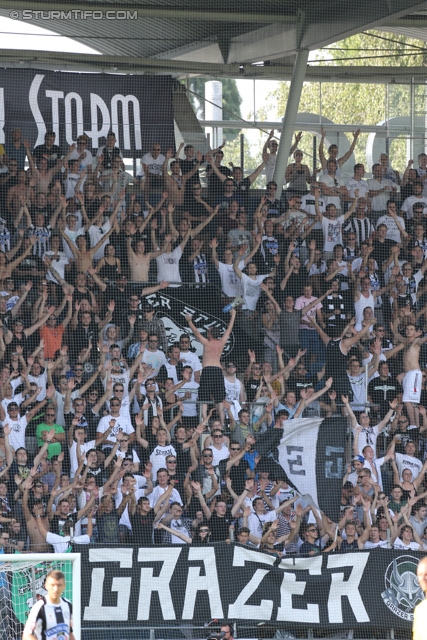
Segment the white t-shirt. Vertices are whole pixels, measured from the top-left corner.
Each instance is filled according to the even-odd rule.
[[[26,428],[28,423],[26,415],[25,415],[15,421],[10,419],[8,416],[5,423],[7,423],[12,430],[9,436],[9,444],[15,451],[19,448],[26,448],[25,438],[25,434]]]
[[[396,241],[397,243],[401,243],[401,234],[393,217],[388,215],[384,215],[379,218],[377,224],[377,230],[380,224],[384,224],[387,226],[387,230],[386,239],[390,239]],[[406,231],[404,219],[397,215],[397,219],[402,228]]]
[[[44,254],[52,261],[52,265],[62,279],[64,279],[65,273],[65,266],[69,264],[69,259],[65,253],[61,251],[58,252],[58,259],[53,259],[54,253],[53,251],[48,251]],[[46,274],[46,279],[57,284],[58,284],[57,280],[53,276],[49,269]]]
[[[319,178],[319,182],[323,183],[329,188],[337,188],[345,186],[343,180],[339,177],[337,175],[333,176],[327,175],[329,174],[324,174]],[[338,195],[336,196],[323,196],[325,204],[326,205],[330,204],[334,204],[338,210],[341,210],[341,199]]]
[[[392,188],[395,186],[391,180],[384,179],[380,182],[374,178],[367,180],[367,183],[370,191],[375,191],[382,192],[377,195],[371,197],[371,204],[373,211],[383,211],[387,210],[387,201],[389,200],[392,193]],[[386,191],[382,191],[383,187],[387,187]]]
[[[359,433],[358,448],[358,455],[363,455],[362,451],[365,446],[370,445],[373,449],[375,453],[376,449],[376,442],[379,432],[378,425],[366,427]],[[353,429],[353,438],[356,434],[356,429]]]
[[[49,532],[48,532],[46,537],[46,541],[54,547],[54,553],[65,553],[69,547],[71,539],[70,536],[62,536]],[[74,536],[72,541],[78,544],[90,544],[90,537],[87,535],[81,535],[79,536]]]
[[[412,473],[412,481],[417,478],[422,468],[422,462],[418,458],[405,454],[399,453],[395,453],[395,460],[399,473],[400,480],[403,481],[402,474],[405,469],[409,469]]]
[[[160,176],[162,175],[163,165],[165,161],[165,156],[160,153],[156,159],[153,158],[150,152],[147,152],[141,159],[141,166],[139,170],[137,175],[142,177],[146,176],[142,165],[147,165],[149,174]]]
[[[263,534],[263,528],[264,524],[268,522],[272,522],[277,519],[276,511],[274,510],[268,512],[264,514],[255,514],[255,512],[251,513],[248,518],[248,528],[250,529],[250,533],[255,536],[261,538]]]
[[[260,285],[263,281],[269,274],[255,276],[254,280],[243,272],[241,281],[243,286],[243,296],[245,301],[242,308],[248,310],[255,311],[258,300],[261,293]]]
[[[332,252],[336,244],[343,244],[342,234],[342,230],[344,223],[344,215],[340,215],[333,220],[328,218],[324,216],[322,220],[322,226],[324,241],[324,251]]]
[[[371,541],[367,541],[364,545],[364,549],[372,549],[380,547],[381,548],[387,548],[388,543],[387,542],[387,541],[380,540],[380,541],[376,543],[372,543]]]
[[[48,379],[46,370],[37,377],[33,375],[29,374],[28,377],[28,381],[35,383],[37,387],[41,387],[41,391],[36,398],[37,402],[40,402],[45,399],[46,395],[46,388]]]
[[[77,442],[74,440],[72,445],[69,449],[70,457],[70,478],[74,478],[79,465],[79,462],[77,458]],[[96,448],[96,440],[91,440],[93,441],[86,442],[80,445],[80,450],[82,454],[85,453],[91,449]]]
[[[70,171],[64,179],[63,182],[65,186],[65,195],[66,199],[73,198],[75,195],[75,188],[81,177],[79,173],[72,173]],[[84,176],[80,186],[81,191],[83,191],[83,185],[86,180],[86,176]]]
[[[91,152],[87,150],[84,153],[85,157],[81,158],[80,160],[80,155],[81,155],[77,149],[74,149],[74,150],[69,157],[69,160],[78,159],[79,159],[79,171],[88,167],[88,166],[93,164],[93,157]],[[83,189],[80,190],[83,191]]]
[[[183,408],[182,415],[185,417],[197,417],[198,413],[197,409],[198,391],[200,385],[198,383],[190,381],[182,386],[176,393],[179,398],[183,400]],[[190,394],[190,398],[185,398],[186,393]]]
[[[300,209],[306,212],[308,216],[312,217],[316,216],[315,201],[315,195],[307,194],[301,197],[301,205]],[[326,210],[325,206],[325,201],[322,197],[318,199],[318,204],[320,212],[324,214]],[[317,221],[312,229],[322,229],[321,221]],[[312,220],[308,221],[312,223]]]
[[[349,197],[353,199],[356,197],[355,192],[358,189],[358,197],[366,197],[369,191],[369,187],[366,181],[362,179],[358,180],[351,178],[345,184],[346,189],[347,187]]]
[[[160,282],[164,281],[173,283],[175,282],[180,283],[181,279],[179,271],[179,262],[182,255],[182,250],[179,244],[171,253],[164,253],[156,257],[157,267],[158,271],[157,276],[157,281]]]
[[[427,197],[423,196],[421,199],[413,195],[405,199],[401,206],[401,211],[406,212],[406,219],[409,220],[413,218],[413,205],[416,203],[423,203],[424,209],[427,208]],[[422,212],[425,214],[425,211]]]
[[[134,433],[134,429],[129,419],[120,416],[116,418],[110,415],[102,417],[99,423],[97,429],[97,433],[105,433],[110,425],[110,420],[115,420],[114,426],[108,436],[107,440],[115,444],[117,434],[121,431],[126,434],[130,435]],[[111,445],[104,442],[102,445],[103,449],[106,447],[110,447]]]
[[[150,507],[154,508],[158,501],[161,496],[167,491],[167,487],[163,488],[157,485],[149,496]],[[169,504],[172,504],[174,502],[178,502],[182,505],[182,501],[181,497],[179,493],[176,489],[173,489],[169,498]]]
[[[25,397],[20,393],[13,396],[13,397],[9,399],[5,398],[1,401],[1,404],[7,416],[7,408],[10,403],[18,403],[18,408],[23,401],[24,401]],[[7,422],[7,419],[4,421]]]
[[[222,292],[228,297],[233,298],[242,293],[242,289],[240,280],[235,272],[232,264],[230,265],[220,262],[218,264],[218,272],[220,277],[221,283]]]
[[[109,231],[111,227],[109,219],[100,226],[92,225],[88,231],[90,239],[90,245],[92,249],[102,238]],[[105,248],[110,242],[109,238],[107,238],[96,252],[94,256],[94,260],[98,261],[104,256],[104,252]]]
[[[176,451],[171,444],[164,446],[157,444],[150,455],[150,461],[152,464],[152,477],[155,481],[157,477],[157,471],[161,468],[166,468],[166,464],[165,460],[167,456],[172,455],[176,458]]]
[[[183,366],[188,365],[192,367],[193,371],[191,382],[194,382],[194,372],[201,371],[202,367],[200,360],[196,353],[189,351],[184,352],[180,351],[180,359],[182,362]]]
[[[402,550],[416,550],[420,549],[420,545],[419,544],[415,542],[410,542],[407,546],[398,536],[395,541],[393,545],[393,549]]]
[[[162,365],[167,363],[166,357],[163,351],[159,350],[154,351],[150,351],[146,348],[143,353],[142,362],[148,364],[152,366],[154,370],[152,374],[154,376],[158,374],[159,370]]]

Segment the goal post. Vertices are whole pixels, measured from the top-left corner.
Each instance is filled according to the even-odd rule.
[[[81,555],[77,553],[21,553],[0,555],[0,582],[3,586],[3,597],[0,606],[0,630],[3,626],[1,635],[9,640],[15,640],[21,637],[22,629],[31,608],[37,599],[45,594],[44,585],[46,575],[53,570],[62,570],[66,577],[66,589],[64,596],[72,602],[73,608],[73,631],[76,640],[81,640]],[[7,629],[6,635],[4,635],[5,625]]]

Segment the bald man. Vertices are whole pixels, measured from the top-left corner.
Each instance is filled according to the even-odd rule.
[[[427,619],[427,597],[422,602],[417,605],[414,611],[413,630],[413,640],[421,640],[426,637]],[[427,557],[423,557],[420,561],[417,568],[417,576],[419,584],[424,594],[427,595]]]

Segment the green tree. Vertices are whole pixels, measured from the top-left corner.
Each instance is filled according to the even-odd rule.
[[[367,124],[375,125],[386,118],[386,86],[361,83],[304,83],[299,108],[300,112],[318,113],[340,124]],[[333,66],[424,66],[426,62],[425,44],[421,41],[392,34],[386,38],[383,33],[373,31],[358,34],[332,45],[317,56],[320,65],[330,67],[333,74]],[[409,85],[394,85],[389,88],[388,103],[388,116],[409,115]],[[275,113],[265,109],[257,114],[262,119],[281,117],[284,113],[289,93],[290,82],[283,82],[277,90],[270,95],[270,104],[275,105]],[[404,169],[406,162],[406,142],[403,138],[393,142],[390,149],[391,163],[399,169]],[[355,152],[359,161],[366,161],[365,154],[367,133],[359,137]],[[311,136],[306,135],[301,142],[301,148],[309,157],[312,152]],[[416,110],[425,112],[425,88],[418,95]]]

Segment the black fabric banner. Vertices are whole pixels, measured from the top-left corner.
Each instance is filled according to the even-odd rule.
[[[32,146],[43,144],[45,131],[52,130],[56,133],[56,142],[64,152],[84,131],[90,138],[88,147],[92,152],[105,143],[105,137],[110,129],[116,134],[117,144],[125,157],[140,157],[149,150],[152,142],[160,142],[163,151],[174,146],[174,131],[172,97],[172,80],[170,76],[127,76],[123,75],[66,73],[27,69],[0,69],[0,143],[10,140],[10,132],[15,127],[19,127]]]
[[[149,303],[153,307],[155,316],[163,321],[169,345],[175,344],[183,332],[190,335],[192,349],[201,358],[203,354],[203,346],[196,340],[185,319],[185,315],[190,315],[195,326],[203,336],[207,337],[208,330],[214,327],[219,329],[221,335],[227,328],[231,316],[222,314],[221,308],[222,304],[220,292],[215,286],[208,284],[199,287],[195,286],[190,289],[186,287],[173,287],[145,296],[144,301]],[[223,358],[227,356],[234,348],[234,337],[232,333],[223,350]]]
[[[82,626],[88,628],[107,623],[110,631],[116,626],[155,626],[193,623],[200,626],[213,619],[273,624],[280,628],[329,628],[336,631],[368,625],[384,629],[397,628],[410,631],[414,607],[424,598],[416,577],[416,569],[421,553],[380,549],[343,554],[326,554],[311,558],[289,557],[278,560],[274,557],[243,546],[221,543],[214,545],[183,545],[140,547],[98,548],[76,547],[82,554]]]

